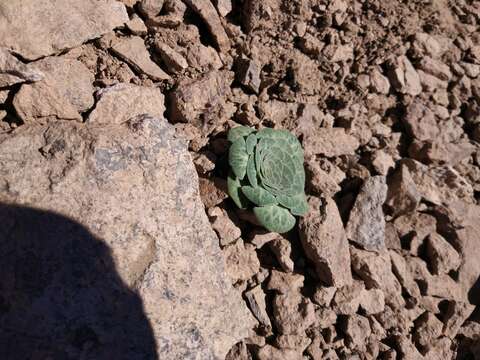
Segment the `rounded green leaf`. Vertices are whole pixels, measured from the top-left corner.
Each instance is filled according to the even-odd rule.
[[[268,230],[274,232],[280,233],[284,233],[290,231],[294,226],[296,221],[295,218],[288,210],[277,205],[266,205],[268,206],[255,207],[253,211],[258,221]]]
[[[267,191],[259,187],[246,186],[242,186],[241,190],[248,199],[255,204],[260,206],[273,204],[277,204],[277,201],[275,197]]]
[[[248,206],[249,203],[247,198],[244,195],[241,190],[241,185],[240,181],[233,173],[229,173],[228,177],[227,178],[227,183],[228,193],[230,197],[239,208],[244,209]]]
[[[293,215],[301,216],[305,215],[308,211],[308,203],[306,197],[304,193],[300,193],[293,196],[277,195],[276,197],[280,205],[281,205],[289,209]]]
[[[247,163],[247,178],[251,186],[256,187],[258,186],[257,173],[255,166],[254,157],[254,155],[250,155],[250,156]]]
[[[232,143],[229,149],[229,164],[232,170],[238,179],[241,180],[243,179],[246,173],[247,164],[248,160],[248,155],[246,151],[246,144],[244,139],[241,137],[236,140],[236,141]]]
[[[242,138],[247,136],[255,130],[249,127],[243,126],[237,126],[237,127],[230,129],[227,136],[228,141],[232,143],[236,141],[237,139]]]
[[[250,156],[251,155],[254,153],[255,147],[257,143],[257,136],[253,133],[247,136],[246,143],[247,152]]]

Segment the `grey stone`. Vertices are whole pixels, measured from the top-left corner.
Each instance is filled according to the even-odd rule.
[[[347,237],[352,241],[358,244],[368,251],[379,251],[385,248],[385,221],[382,206],[386,199],[387,191],[386,180],[384,176],[374,176],[369,178],[365,181],[355,202],[353,209],[351,210],[349,220],[346,227]]]
[[[0,135],[0,201],[6,205],[2,205],[0,240],[1,254],[9,254],[2,264],[2,293],[8,301],[8,310],[1,313],[1,339],[7,341],[16,358],[36,358],[40,353],[43,358],[82,358],[87,350],[89,357],[97,359],[128,359],[151,358],[170,359],[185,359],[193,355],[203,359],[223,359],[232,346],[246,336],[253,325],[253,320],[239,294],[233,289],[227,276],[217,238],[210,226],[199,196],[197,175],[185,142],[174,137],[174,128],[161,118],[140,116],[121,124],[79,124],[75,122],[57,121],[46,126],[24,125],[9,135]],[[18,210],[20,215],[12,222],[11,212]],[[9,285],[12,278],[16,278],[14,287]]]
[[[115,0],[70,0],[12,0],[0,2],[0,47],[8,48],[28,60],[35,60],[41,57],[58,53],[63,50],[76,47],[91,39],[97,38],[113,29],[122,25],[129,20],[125,5]]]

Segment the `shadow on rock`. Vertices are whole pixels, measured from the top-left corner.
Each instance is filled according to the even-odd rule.
[[[96,238],[85,228],[76,222],[55,213],[14,206],[0,204],[0,358],[4,360],[24,360],[48,359],[52,360],[81,359],[95,360],[118,359],[157,359],[156,346],[152,329],[144,313],[141,298],[123,283],[116,271],[110,250],[104,242]]]

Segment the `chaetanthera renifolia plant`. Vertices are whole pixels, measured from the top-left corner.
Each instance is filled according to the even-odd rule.
[[[239,208],[245,209],[253,207],[253,211],[259,223],[271,232],[285,233],[293,228],[296,221],[295,216],[302,216],[309,210],[304,191],[305,178],[303,149],[297,138],[287,130],[277,130],[266,128],[258,131],[248,127],[240,126],[229,130],[228,139],[230,143],[229,154],[229,164],[231,169],[228,179],[228,191],[230,196]]]

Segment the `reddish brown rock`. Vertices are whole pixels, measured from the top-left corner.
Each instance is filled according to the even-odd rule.
[[[286,294],[291,291],[296,292],[300,290],[303,286],[304,282],[304,276],[299,274],[287,273],[275,270],[272,270],[267,286],[267,290],[273,290],[281,294]]]
[[[374,68],[370,73],[370,83],[372,90],[378,93],[383,94],[388,94],[390,89],[390,84],[387,77],[386,77],[376,68]]]
[[[225,246],[232,243],[236,240],[240,238],[241,234],[241,230],[232,220],[229,215],[226,211],[217,207],[209,209],[208,213],[211,218],[213,218],[212,227],[217,233],[219,237],[221,246]]]
[[[317,304],[321,306],[328,307],[329,307],[337,289],[337,288],[333,287],[329,287],[319,286],[315,291],[312,297],[312,300]]]
[[[0,33],[0,46],[12,50],[28,60],[34,60],[76,47],[92,39],[98,38],[102,35],[122,25],[129,20],[125,6],[121,2],[110,0],[84,0],[80,3],[76,0],[41,1],[32,0],[18,1],[4,1],[0,3],[0,9],[2,29]]]
[[[367,318],[363,316],[354,314],[356,315],[348,315],[345,320],[340,323],[340,327],[346,335],[349,342],[351,348],[361,348],[365,346],[365,340],[369,337],[371,333],[371,329]]]
[[[401,295],[401,286],[394,274],[392,272],[392,267],[390,258],[388,252],[376,253],[351,248],[352,262],[352,268],[357,275],[363,280],[368,288],[375,287],[384,291],[386,303],[396,308],[404,307],[404,301]]]
[[[296,350],[301,353],[310,345],[311,341],[305,334],[289,334],[285,335],[281,334],[275,340],[275,344],[278,348],[283,349],[287,349]]]
[[[311,326],[315,321],[315,310],[313,304],[308,299],[304,297],[298,292],[291,291],[285,294],[277,294],[273,301],[273,315],[275,324],[280,334],[296,334],[301,333]]]
[[[383,291],[379,289],[372,289],[368,290],[364,289],[360,295],[360,307],[362,308],[366,315],[371,315],[379,313],[384,311],[385,305],[385,297]]]
[[[422,89],[419,76],[415,69],[409,60],[406,56],[401,56],[395,58],[390,62],[388,76],[392,85],[395,89],[401,93],[410,95],[415,96],[421,93]]]
[[[415,211],[420,202],[421,197],[407,167],[402,164],[395,172],[389,182],[386,204],[391,208],[392,216],[397,217],[397,216]]]
[[[414,340],[419,347],[426,351],[430,350],[433,344],[434,340],[441,336],[442,332],[443,323],[433,314],[429,312],[426,312],[416,320],[416,327],[414,335]]]
[[[442,333],[452,339],[454,339],[461,327],[465,321],[471,314],[475,310],[475,305],[466,302],[456,301],[450,301],[445,318]]]
[[[362,292],[363,292],[365,287],[361,281],[354,281],[352,284],[346,285],[338,289],[333,299],[332,306],[333,310],[338,314],[346,315],[347,314],[355,314],[357,311],[360,304]]]
[[[324,155],[327,157],[332,157],[350,154],[354,154],[355,150],[359,147],[359,143],[357,139],[351,135],[347,134],[343,128],[321,128],[305,136],[303,143],[306,156],[317,155]]]
[[[294,268],[294,263],[292,259],[292,247],[290,241],[280,236],[275,239],[269,243],[269,245],[276,257],[279,264],[283,271],[288,272],[293,272]]]
[[[180,81],[173,92],[170,99],[172,108],[171,120],[175,122],[193,122],[210,107],[223,103],[230,92],[230,85],[233,79],[233,73],[226,71],[211,71],[197,79]]]
[[[196,12],[200,15],[207,25],[220,51],[225,52],[229,50],[230,46],[230,41],[227,35],[216,10],[212,3],[208,0],[185,0],[185,3]]]
[[[274,359],[283,360],[303,360],[302,353],[298,351],[289,349],[280,349],[270,345],[267,345],[258,350],[257,355],[257,360],[270,360]]]
[[[161,68],[150,59],[150,55],[147,50],[143,39],[138,36],[133,36],[131,37],[127,37],[115,40],[112,45],[112,50],[116,55],[120,57],[133,67],[137,72],[145,74],[153,80],[158,81],[170,79],[170,76],[164,72]]]
[[[453,270],[457,270],[461,263],[461,257],[455,249],[447,240],[437,233],[432,233],[427,239],[427,252],[428,258],[434,274],[448,273]]]
[[[351,282],[350,261],[350,255],[348,249],[348,243],[343,226],[336,204],[333,199],[323,199],[312,197],[309,200],[309,213],[299,221],[300,237],[305,253],[315,265],[316,271],[319,279],[327,285],[332,286],[342,286]]]
[[[219,178],[212,178],[214,179],[206,178],[199,178],[199,185],[200,195],[203,203],[207,209],[219,205],[222,201],[228,197],[226,190],[226,185],[224,180]]]
[[[233,283],[240,281],[248,280],[259,271],[260,264],[254,247],[249,244],[244,244],[243,240],[239,239],[235,244],[228,246],[223,249],[223,254],[226,266],[226,271]]]

